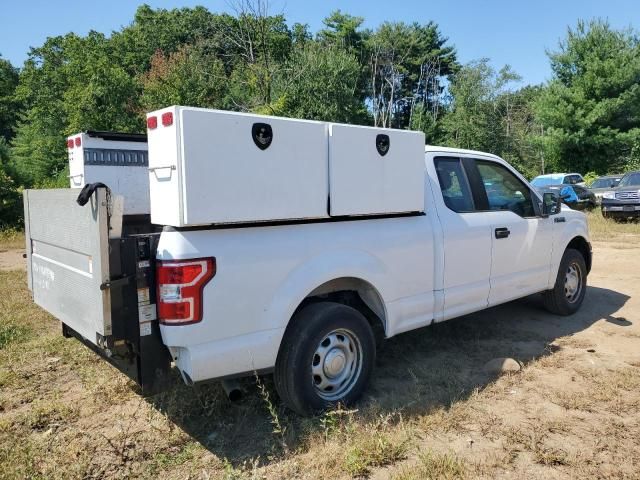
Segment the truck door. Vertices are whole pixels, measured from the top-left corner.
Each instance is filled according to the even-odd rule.
[[[435,204],[442,228],[443,240],[442,244],[443,256],[442,288],[444,293],[443,320],[486,308],[490,289],[491,249],[491,221],[487,216],[477,210],[477,200],[474,196],[461,157],[437,156],[432,161],[436,171],[431,171],[430,160],[427,169],[431,181]]]
[[[494,305],[544,290],[548,285],[553,239],[553,218],[542,218],[537,195],[505,164],[489,160],[474,160],[474,165],[467,165],[467,170],[471,169],[470,177],[477,175],[480,181],[472,183],[473,188],[480,190],[481,203],[487,202],[482,209],[487,209],[485,216],[491,219],[492,241],[491,255],[492,259],[490,284],[489,305]]]

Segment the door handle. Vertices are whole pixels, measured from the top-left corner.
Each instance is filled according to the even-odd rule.
[[[496,239],[500,239],[507,238],[510,234],[510,230],[505,227],[495,228],[495,237]]]

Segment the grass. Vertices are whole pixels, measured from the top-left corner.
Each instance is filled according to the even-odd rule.
[[[392,465],[401,460],[406,459],[408,448],[408,440],[404,439],[398,440],[393,438],[390,434],[377,431],[373,431],[371,435],[363,436],[348,449],[344,462],[344,468],[347,473],[354,477],[361,477],[369,475],[372,468]]]
[[[640,462],[640,423],[640,355],[605,354],[595,317],[557,319],[542,312],[534,301],[512,304],[391,339],[379,353],[376,375],[363,401],[352,407],[337,408],[315,417],[302,419],[281,406],[269,377],[247,380],[245,399],[235,405],[228,402],[218,383],[191,388],[178,384],[171,390],[147,399],[139,397],[132,382],[73,339],[62,339],[57,321],[33,304],[22,271],[0,272],[0,479],[33,478],[218,478],[225,479],[354,478],[371,477],[397,480],[517,477],[525,470],[529,478],[637,478],[637,466]],[[637,225],[615,225],[593,213],[588,216],[595,239],[623,239],[638,247]],[[511,356],[525,364],[522,373],[496,378],[485,376],[481,367],[489,358]],[[633,323],[628,327],[606,324],[606,343],[630,341],[639,333],[632,297],[622,313]],[[4,236],[0,248],[22,248],[20,235]],[[632,265],[636,250],[621,250]],[[596,344],[596,354],[586,352]]]
[[[23,272],[15,271],[0,271],[0,350],[4,349],[13,344],[25,341],[31,337],[35,327],[40,326],[42,320],[51,318],[50,316],[34,305],[26,288],[26,280]]]
[[[466,477],[467,467],[456,455],[449,453],[436,453],[429,450],[419,456],[417,464],[401,469],[398,473],[393,476],[393,480],[447,480],[462,479]]]
[[[640,239],[640,222],[632,222],[618,223],[611,219],[607,219],[603,217],[599,208],[586,213],[589,226],[589,229],[592,240],[599,241],[631,241],[636,247]]]
[[[4,249],[15,248],[24,248],[25,244],[25,239],[24,232],[21,230],[12,228],[10,229],[6,229],[0,230],[0,250]]]

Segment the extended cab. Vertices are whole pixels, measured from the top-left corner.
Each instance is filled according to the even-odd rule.
[[[591,267],[591,250],[585,214],[566,208],[554,194],[539,195],[506,161],[486,153],[423,145],[423,136],[398,131],[331,125],[327,128],[268,117],[233,117],[231,124],[200,109],[194,117],[177,107],[149,114],[149,168],[151,218],[130,220],[107,188],[89,185],[84,191],[85,207],[74,203],[78,190],[25,191],[25,209],[29,281],[35,301],[62,321],[64,334],[74,336],[140,383],[144,392],[156,391],[172,365],[188,384],[271,371],[282,400],[298,413],[314,412],[336,402],[351,403],[362,394],[375,364],[377,331],[387,337],[541,292],[550,312],[568,316],[579,309],[586,293],[586,279]],[[268,163],[296,153],[297,141],[321,150],[307,152],[302,168],[295,162],[283,169]],[[258,196],[254,214],[245,204],[211,204],[208,195],[222,202],[236,194],[241,189],[243,198]],[[238,172],[216,166],[213,151],[233,151]],[[196,147],[198,134],[216,131],[224,138]],[[316,154],[320,166],[329,159],[329,171],[320,168],[312,174],[327,179],[316,183],[309,175]],[[229,175],[251,176],[247,167],[259,170],[248,186],[228,179]],[[273,159],[260,154],[278,141],[292,144],[275,146]],[[262,191],[270,180],[281,183],[267,195]],[[420,149],[418,167],[407,157],[416,155],[416,143]],[[291,189],[290,199],[278,197],[283,189]]]

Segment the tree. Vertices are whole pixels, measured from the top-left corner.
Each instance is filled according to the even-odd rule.
[[[16,134],[11,144],[11,165],[18,181],[23,184],[30,186],[49,176],[55,175],[63,169],[66,162],[66,149],[64,143],[64,138],[66,127],[66,114],[64,106],[64,94],[69,83],[65,67],[67,60],[64,52],[66,43],[75,40],[75,35],[71,35],[48,38],[41,47],[32,49],[20,73],[19,83],[15,92],[16,99],[25,106],[16,123]]]
[[[414,23],[410,25],[402,22],[386,22],[367,37],[368,66],[369,76],[368,95],[372,107],[375,126],[406,128],[411,124],[413,114],[417,106],[421,114],[436,112],[437,117],[443,92],[442,80],[456,71],[458,67],[455,49],[446,45],[448,39],[441,35],[436,24],[432,22],[425,25]]]
[[[237,18],[232,19],[231,23],[224,33],[223,39],[230,47],[233,71],[230,75],[230,85],[228,103],[234,110],[255,111],[270,105],[273,100],[272,94],[273,80],[277,71],[290,54],[292,45],[291,33],[283,15],[269,16],[267,0],[238,0],[232,4],[236,12]]]
[[[8,170],[9,150],[4,139],[0,137],[0,230],[9,227],[15,227],[20,221],[22,217],[22,211],[23,207],[22,200],[22,196],[15,183],[9,174]]]
[[[95,129],[105,129],[127,131],[139,131],[143,125],[136,106],[139,90],[135,79],[130,76],[115,62],[108,39],[98,32],[90,32],[85,38],[72,34],[49,38],[42,47],[32,49],[21,73],[15,96],[24,106],[24,111],[19,117],[16,129],[16,135],[12,142],[11,160],[18,181],[29,186],[41,183],[63,175],[67,164],[65,137],[80,130]]]
[[[558,51],[549,53],[553,75],[553,79],[536,104],[537,117],[544,127],[544,145],[547,158],[560,170],[594,171],[600,174],[622,170],[640,160],[640,67],[640,41],[636,32],[629,30],[615,31],[606,21],[597,20],[587,23],[580,21],[575,29],[569,29],[566,38],[560,43]]]
[[[325,45],[342,48],[353,53],[359,54],[363,47],[363,41],[367,33],[360,30],[361,25],[364,21],[364,17],[358,17],[343,13],[339,9],[334,11],[327,17],[323,21],[326,28],[319,31],[317,37],[319,41]]]
[[[490,65],[487,58],[464,65],[453,78],[449,89],[453,99],[450,111],[444,120],[444,127],[447,143],[457,147],[496,152],[502,142],[503,131],[502,120],[498,107],[498,101],[504,87],[511,81],[517,79],[507,66],[498,75]]]
[[[173,54],[165,55],[158,50],[151,59],[151,69],[142,76],[143,91],[141,101],[144,111],[150,111],[172,105],[184,105],[213,108],[223,108],[227,82],[222,62],[214,56],[204,54],[201,48],[191,46],[183,46]]]
[[[10,62],[0,57],[0,138],[4,138],[7,141],[11,139],[13,135],[13,130],[17,116],[17,112],[19,105],[14,96],[15,90],[17,86],[19,77],[18,70],[12,66]]]
[[[132,76],[140,75],[149,70],[152,56],[159,50],[168,55],[178,50],[182,45],[195,43],[207,38],[215,37],[216,33],[223,28],[224,16],[213,14],[203,7],[175,9],[153,9],[144,3],[136,11],[132,24],[113,34],[110,41],[114,59]]]
[[[357,91],[361,68],[355,56],[336,46],[324,46],[318,43],[307,43],[295,50],[291,58],[281,70],[276,80],[274,90],[278,96],[275,109],[269,113],[307,119],[352,123],[364,123],[367,119],[367,113],[364,105],[358,98]]]
[[[487,58],[464,66],[453,78],[449,88],[452,99],[449,108],[441,123],[443,142],[451,146],[490,152],[498,155],[506,159],[522,172],[532,177],[540,173],[541,150],[537,141],[540,129],[535,120],[533,104],[540,92],[541,88],[527,87],[517,90],[512,87],[521,79],[508,65],[497,72],[489,65]]]

